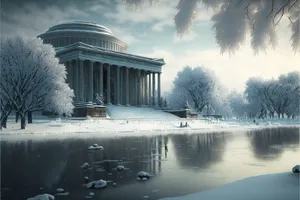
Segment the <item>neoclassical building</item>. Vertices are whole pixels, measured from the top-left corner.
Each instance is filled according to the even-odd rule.
[[[112,34],[111,30],[105,27],[95,23],[76,21],[75,22],[59,24],[50,28],[44,33],[38,36],[43,39],[44,43],[52,44],[55,48],[57,57],[65,64],[67,71],[67,81],[75,94],[74,102],[75,108],[90,105],[95,101],[95,97],[97,93],[103,95],[105,104],[128,105],[140,106],[141,105],[157,105],[161,95],[161,75],[162,67],[165,63],[163,59],[159,59],[144,57],[127,53],[127,45]]]

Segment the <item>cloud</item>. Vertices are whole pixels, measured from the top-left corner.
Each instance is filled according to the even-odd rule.
[[[179,36],[176,32],[173,37],[172,43],[177,44],[175,43],[180,43],[194,40],[196,38],[197,34],[192,30],[188,31],[185,35],[181,36]]]
[[[113,35],[120,39],[128,45],[128,46],[139,42],[141,41],[137,38],[133,36],[132,30],[128,28],[124,28],[112,26],[109,27],[109,28],[113,33]]]
[[[143,23],[158,22],[169,19],[172,19],[174,15],[175,11],[175,5],[176,1],[172,0],[165,0],[157,3],[153,3],[150,7],[149,3],[142,3],[139,7],[135,7],[127,6],[125,2],[121,1],[116,4],[116,7],[114,11],[110,11],[103,14],[108,19],[114,20],[115,22],[120,23],[124,23],[128,22],[133,23]]]
[[[175,28],[174,21],[172,19],[168,19],[166,20],[160,21],[156,23],[152,26],[152,30],[157,32],[161,32],[167,27],[174,27],[175,30]]]
[[[240,50],[233,55],[229,56],[228,54],[221,55],[219,47],[215,46],[211,49],[207,50],[190,49],[184,50],[180,53],[172,53],[172,49],[168,49],[168,47],[156,47],[150,52],[142,54],[145,56],[154,57],[164,57],[166,64],[163,68],[162,79],[162,91],[166,92],[171,89],[172,82],[176,76],[178,71],[182,70],[184,66],[188,65],[193,66],[203,66],[213,70],[218,77],[221,83],[227,88],[237,90],[241,92],[244,90],[245,84],[248,78],[258,76],[266,79],[275,78],[282,74],[292,71],[299,71],[299,66],[300,54],[295,54],[291,47],[289,38],[291,34],[289,29],[287,29],[287,21],[283,20],[281,25],[277,27],[277,33],[279,39],[277,49],[269,49],[266,54],[262,53],[258,55],[254,55],[250,43],[250,38]]]
[[[73,16],[82,17],[87,17],[86,13],[81,11],[75,7],[71,6],[63,8],[56,6],[48,6],[42,10],[37,4],[30,3],[23,6],[23,8],[17,12],[12,14],[9,12],[2,12],[1,15],[2,19],[6,19],[1,21],[1,32],[2,36],[11,36],[19,34],[24,34],[30,37],[34,37],[46,31],[50,27],[57,24],[72,18]]]

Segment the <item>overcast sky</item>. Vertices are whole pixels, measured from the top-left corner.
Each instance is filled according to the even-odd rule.
[[[50,27],[59,23],[75,20],[81,20],[95,22],[103,25],[111,29],[114,35],[126,42],[129,46],[128,53],[152,57],[161,57],[165,59],[166,64],[163,68],[162,79],[162,88],[163,92],[167,91],[171,88],[172,82],[178,71],[182,69],[185,65],[197,66],[201,65],[208,68],[213,69],[223,85],[229,89],[235,89],[239,91],[243,91],[247,78],[254,76],[260,76],[264,78],[276,77],[282,73],[286,73],[290,71],[299,70],[300,54],[294,54],[291,48],[289,39],[291,34],[288,25],[288,19],[283,19],[278,28],[279,45],[275,50],[269,49],[266,54],[262,53],[257,56],[254,56],[248,41],[240,51],[234,55],[220,54],[220,49],[216,44],[210,20],[212,12],[200,7],[198,11],[198,16],[192,29],[187,35],[182,38],[177,37],[173,21],[173,18],[176,12],[176,0],[164,0],[157,4],[152,5],[151,8],[148,3],[140,8],[131,8],[127,6],[120,0],[9,0],[1,0],[1,36],[13,35],[21,33],[33,37],[44,32]]]

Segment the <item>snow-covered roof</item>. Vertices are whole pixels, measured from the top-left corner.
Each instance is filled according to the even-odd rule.
[[[55,48],[56,53],[59,54],[63,53],[64,52],[69,51],[73,49],[81,49],[89,51],[93,51],[99,53],[107,54],[116,56],[121,57],[129,58],[139,60],[146,61],[162,65],[166,64],[165,63],[163,59],[164,58],[152,58],[135,55],[126,53],[118,52],[110,50],[96,46],[91,45],[80,42],[79,42],[66,46]]]

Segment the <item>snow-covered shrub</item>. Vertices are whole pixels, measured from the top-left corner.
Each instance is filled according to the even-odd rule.
[[[95,100],[97,105],[104,105],[104,99],[103,94],[100,94],[96,93],[96,95]]]

